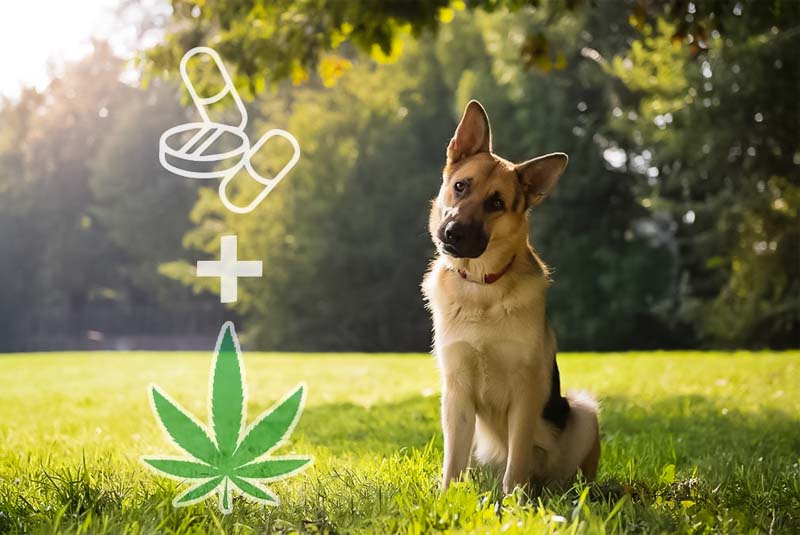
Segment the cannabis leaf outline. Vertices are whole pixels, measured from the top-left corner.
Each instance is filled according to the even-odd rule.
[[[229,320],[221,327],[212,361],[208,392],[209,427],[205,426],[189,412],[156,385],[151,383],[149,390],[150,403],[158,424],[174,445],[189,457],[142,457],[142,461],[150,470],[182,482],[193,481],[189,487],[173,499],[173,506],[178,507],[193,505],[218,492],[220,511],[225,515],[232,511],[233,490],[247,498],[266,505],[279,505],[280,499],[260,482],[272,482],[289,477],[308,467],[312,462],[311,457],[295,455],[269,456],[271,452],[281,446],[290,436],[299,420],[305,401],[305,385],[301,383],[261,415],[249,426],[245,427],[247,394],[241,350],[233,323]]]

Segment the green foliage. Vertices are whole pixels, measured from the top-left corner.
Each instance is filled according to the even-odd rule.
[[[518,162],[551,151],[567,151],[571,163],[552,196],[532,212],[533,245],[553,270],[555,283],[549,295],[548,309],[562,348],[603,348],[627,347],[633,338],[637,345],[656,347],[665,343],[662,327],[653,311],[671,292],[669,253],[665,242],[651,239],[640,229],[647,224],[654,225],[652,216],[637,203],[633,193],[635,178],[625,171],[609,167],[602,154],[608,145],[606,119],[611,113],[603,74],[576,60],[584,44],[579,30],[599,35],[619,15],[611,7],[584,12],[584,18],[565,17],[555,20],[544,11],[525,19],[509,13],[481,17],[478,26],[484,48],[473,59],[474,70],[465,71],[457,85],[461,98],[480,98],[494,118],[494,147],[498,153]],[[539,32],[558,44],[570,61],[559,74],[529,73],[519,70],[514,50],[499,45],[508,36],[516,37]],[[458,64],[460,51],[450,48],[443,65]],[[452,37],[443,31],[443,37],[460,42],[470,37],[456,35],[456,23]],[[463,100],[453,108],[462,108]]]
[[[5,164],[1,169],[3,189],[0,199],[0,213],[3,220],[0,243],[3,258],[2,277],[10,287],[1,300],[3,321],[0,330],[8,348],[24,348],[26,341],[16,338],[17,333],[47,333],[54,325],[67,323],[67,330],[80,330],[91,291],[113,285],[116,274],[103,268],[119,256],[119,252],[106,238],[90,209],[92,195],[88,181],[90,160],[103,139],[100,134],[113,117],[107,113],[121,107],[131,90],[117,81],[122,65],[107,46],[98,46],[91,61],[68,65],[63,76],[49,88],[47,99],[31,91],[24,93],[17,104],[4,106],[4,114],[12,120],[0,124],[7,141],[3,150]],[[85,79],[90,79],[94,82],[87,87]]]
[[[446,145],[466,100],[479,97],[493,118],[496,152],[517,161],[557,149],[571,154],[570,165],[556,192],[532,214],[533,245],[555,272],[548,310],[564,349],[712,346],[795,347],[800,329],[800,263],[797,117],[799,2],[740,0],[638,2],[528,1],[392,2],[205,2],[198,5],[177,0],[165,45],[149,51],[150,79],[147,88],[132,88],[118,81],[123,63],[101,44],[93,56],[71,66],[44,92],[26,91],[18,101],[0,103],[0,257],[0,278],[14,282],[0,289],[0,331],[5,349],[84,345],[88,331],[153,334],[198,332],[233,313],[244,318],[247,338],[265,349],[421,350],[429,345],[429,323],[417,286],[433,250],[426,232],[427,203],[436,193]],[[241,88],[248,89],[251,137],[269,127],[287,128],[301,140],[301,162],[251,217],[233,216],[221,207],[214,188],[172,176],[159,167],[155,143],[162,130],[194,115],[178,104],[180,88],[159,78],[176,71],[182,53],[197,43],[218,48]],[[265,260],[265,276],[242,281],[238,305],[225,311],[216,302],[217,280],[193,275],[197,257],[216,256],[221,232],[238,233],[243,256]],[[285,163],[288,152],[276,142],[256,157],[263,175]],[[259,187],[243,175],[236,180],[237,199],[248,202]],[[203,86],[216,82],[198,66]]]
[[[87,331],[130,334],[131,324],[153,335],[204,323],[204,316],[213,316],[212,330],[220,321],[201,306],[212,301],[206,296],[193,298],[186,288],[158,274],[158,265],[181,255],[182,236],[191,226],[187,215],[196,198],[196,184],[170,177],[158,164],[157,141],[161,131],[186,117],[173,87],[154,82],[148,90],[135,89],[119,80],[124,64],[105,44],[97,43],[93,53],[81,61],[66,65],[64,73],[41,94],[29,89],[16,100],[0,103],[0,255],[3,259],[0,275],[7,282],[0,291],[0,333],[3,350],[13,350],[87,345]]]
[[[282,503],[270,508],[235,498],[231,515],[221,515],[214,501],[174,509],[171,502],[182,484],[155,475],[135,459],[168,451],[170,444],[157,425],[143,395],[149,383],[167,381],[176,401],[196,414],[208,409],[204,393],[198,396],[197,385],[208,381],[208,353],[72,353],[7,356],[0,360],[0,376],[16,378],[0,391],[0,531],[6,533],[92,532],[243,533],[278,531],[460,533],[539,532],[616,533],[643,532],[695,533],[796,532],[800,527],[800,474],[798,464],[800,397],[794,387],[800,352],[782,353],[657,353],[561,355],[561,374],[572,388],[591,388],[602,398],[602,456],[597,484],[503,496],[496,476],[482,469],[443,493],[439,488],[442,442],[439,424],[439,383],[434,362],[426,355],[375,355],[247,354],[247,385],[250,392],[281,392],[289,384],[306,381],[311,396],[285,450],[313,455],[315,464],[294,478],[273,484]],[[260,414],[278,399],[250,395],[247,409]],[[119,405],[127,407],[125,418],[118,417]],[[102,375],[87,372],[101,367]]]
[[[117,248],[124,251],[125,263],[122,283],[135,300],[166,303],[186,298],[186,293],[178,285],[170,283],[158,274],[158,265],[180,254],[183,236],[190,227],[188,213],[197,198],[197,183],[176,178],[161,167],[154,147],[161,133],[168,128],[186,120],[186,110],[179,105],[176,87],[171,84],[154,83],[146,90],[129,90],[125,104],[113,110],[114,123],[106,128],[103,142],[91,159],[91,170],[88,181],[92,196],[89,210],[102,226],[108,239]]]
[[[665,344],[652,310],[670,289],[670,263],[664,243],[653,243],[634,229],[649,216],[632,195],[632,176],[606,168],[594,139],[604,133],[602,115],[608,113],[603,93],[582,89],[603,81],[603,73],[587,71],[572,63],[555,78],[520,71],[514,50],[498,46],[506,37],[541,31],[554,37],[571,58],[579,54],[580,41],[556,36],[575,35],[577,27],[603,28],[614,13],[598,12],[589,21],[561,18],[556,26],[544,11],[524,20],[508,12],[473,18],[458,14],[435,40],[409,41],[398,62],[375,69],[368,60],[355,59],[332,92],[312,87],[287,88],[262,105],[263,128],[285,126],[299,139],[304,152],[299,164],[258,210],[258,217],[242,218],[224,211],[212,191],[202,197],[192,215],[198,227],[187,235],[187,244],[216,256],[220,227],[239,234],[247,255],[263,258],[269,267],[259,281],[243,281],[238,309],[248,320],[248,337],[261,346],[301,349],[415,350],[428,345],[429,322],[416,289],[432,249],[426,229],[427,205],[438,189],[446,144],[467,99],[481,98],[494,121],[495,151],[519,162],[549,151],[562,150],[571,154],[573,163],[554,196],[533,214],[534,244],[557,272],[550,310],[564,348],[623,348],[635,337],[639,346]],[[163,271],[199,289],[215,289],[215,282],[193,278],[190,265],[170,264]],[[259,155],[262,168],[281,167],[286,157],[279,153]],[[252,198],[260,186],[251,182],[240,191],[242,203]],[[576,110],[575,101],[588,101],[592,110]],[[468,44],[454,49],[453,42]]]
[[[240,235],[241,255],[262,258],[267,266],[261,279],[241,282],[239,311],[251,318],[269,318],[268,322],[249,321],[247,335],[262,347],[317,348],[411,349],[419,346],[428,329],[418,287],[431,247],[425,232],[426,206],[436,191],[443,150],[425,143],[431,137],[446,140],[453,126],[449,112],[435,108],[418,109],[424,98],[444,94],[432,53],[414,51],[412,42],[399,63],[376,70],[361,62],[354,65],[333,91],[324,93],[310,88],[293,89],[290,97],[280,94],[265,104],[258,130],[274,127],[286,128],[296,136],[303,149],[301,160],[288,177],[249,218],[226,212],[213,191],[203,196],[191,214],[198,227],[187,235],[186,243],[216,256],[220,227]],[[278,151],[264,151],[253,160],[259,170],[282,166],[288,156]],[[234,202],[247,203],[262,187],[245,176],[236,179],[242,186]],[[194,278],[187,264],[182,271],[198,290],[209,282]],[[171,274],[179,270],[179,266],[170,265]]]
[[[706,37],[704,49],[692,49],[674,41],[675,27],[660,19],[655,26],[643,23],[630,51],[615,57],[609,70],[631,93],[621,100],[619,118],[611,123],[616,138],[625,138],[631,170],[647,178],[638,190],[642,204],[672,221],[677,246],[676,265],[681,291],[673,306],[664,310],[677,323],[696,326],[699,339],[717,346],[797,346],[800,327],[800,237],[797,223],[800,149],[795,129],[800,113],[796,96],[800,65],[793,51],[799,44],[800,5],[796,2],[717,2],[714,31]]]
[[[437,0],[422,2],[395,2],[383,4],[379,10],[371,0],[306,2],[283,0],[266,3],[251,1],[218,1],[201,4],[186,0],[176,0],[172,2],[174,15],[174,31],[170,33],[166,44],[149,51],[146,58],[158,69],[171,70],[178,64],[184,51],[199,45],[213,45],[225,59],[236,58],[238,87],[249,88],[254,95],[262,92],[265,85],[289,78],[302,82],[327,54],[340,48],[346,42],[381,61],[393,58],[401,45],[399,36],[412,32],[418,37],[424,30],[434,30],[438,27],[440,14],[446,14],[451,0]]]

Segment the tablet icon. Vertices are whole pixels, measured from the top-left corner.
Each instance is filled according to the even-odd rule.
[[[161,136],[159,144],[159,159],[162,166],[172,173],[192,179],[221,179],[219,187],[219,197],[225,207],[234,213],[243,214],[249,213],[256,208],[296,164],[300,156],[300,147],[295,137],[287,131],[280,129],[267,130],[252,146],[245,130],[248,120],[247,111],[221,59],[215,50],[208,47],[194,47],[183,56],[180,65],[180,75],[202,120],[177,125],[165,131]],[[250,159],[273,137],[280,137],[289,142],[293,150],[292,158],[273,176],[264,177],[254,169]],[[223,89],[211,96],[201,98],[189,76],[187,67],[189,60],[196,56],[206,56],[212,60],[224,83]],[[263,186],[258,195],[244,206],[236,205],[227,194],[229,185],[243,169],[254,180]],[[231,98],[240,117],[239,124],[226,124],[212,120],[208,108],[229,96]]]

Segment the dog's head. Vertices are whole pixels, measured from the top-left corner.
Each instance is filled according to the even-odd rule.
[[[518,164],[514,164],[492,153],[491,130],[487,114],[479,102],[473,100],[467,105],[462,118],[447,148],[447,162],[443,174],[443,182],[438,196],[433,203],[428,229],[439,252],[457,258],[473,258],[516,251],[521,241],[526,241],[528,233],[528,210],[540,202],[553,188],[566,167],[568,159],[564,153],[553,153]]]

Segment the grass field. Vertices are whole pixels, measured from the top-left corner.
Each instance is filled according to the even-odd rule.
[[[482,472],[442,493],[438,488],[442,441],[438,420],[439,387],[433,359],[423,355],[299,355],[245,353],[250,421],[301,380],[308,385],[308,404],[291,442],[278,453],[313,454],[315,465],[298,477],[272,485],[284,503],[271,509],[236,498],[232,515],[220,515],[215,499],[177,510],[170,503],[181,485],[145,470],[137,459],[144,454],[178,454],[161,433],[147,403],[147,385],[153,381],[205,421],[210,353],[67,353],[0,356],[0,532],[160,533],[257,532],[425,532],[429,531],[526,533],[535,532],[800,532],[800,353],[681,353],[575,354],[559,356],[565,386],[592,389],[602,400],[602,458],[598,484],[588,486],[578,483],[564,493],[502,496],[490,474]]]

